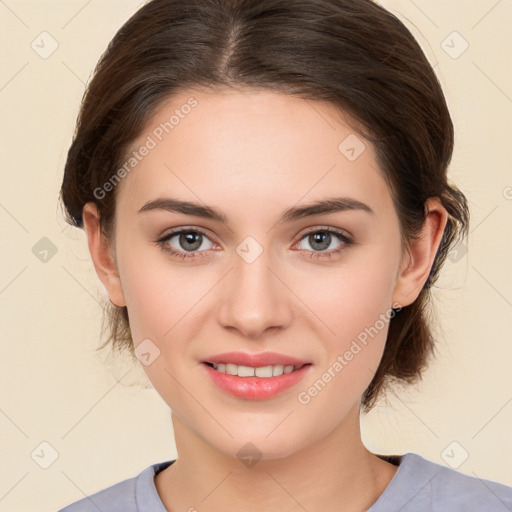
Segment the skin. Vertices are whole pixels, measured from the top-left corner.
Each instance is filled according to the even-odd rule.
[[[169,511],[211,511],[230,510],[331,511],[364,511],[376,501],[395,474],[398,468],[378,458],[362,444],[359,420],[360,401],[380,362],[386,341],[387,325],[306,405],[298,402],[298,394],[308,389],[346,351],[360,332],[372,325],[392,307],[409,305],[416,299],[428,277],[448,216],[437,197],[427,201],[428,212],[420,237],[406,249],[401,244],[399,220],[370,142],[356,161],[349,161],[337,146],[354,131],[327,103],[306,100],[269,91],[187,91],[160,107],[132,148],[139,148],[154,129],[193,95],[199,103],[118,185],[115,235],[111,241],[101,238],[97,209],[91,202],[84,207],[84,222],[94,266],[113,303],[128,308],[135,347],[148,337],[161,354],[143,370],[171,410],[178,460],[155,477],[155,487]],[[248,400],[227,395],[210,381],[200,363],[208,356],[228,351],[261,352],[272,351],[297,357],[313,363],[305,380],[268,400]],[[321,214],[285,223],[277,222],[284,209],[335,196],[355,198],[371,207],[373,214],[358,210]],[[194,257],[183,260],[169,255],[154,241],[176,227],[199,228],[208,235]],[[137,213],[146,202],[163,196],[200,202],[220,210],[229,218],[226,223],[163,210]],[[355,241],[336,256],[313,259],[309,256],[323,253],[304,233],[309,228],[345,230]],[[252,236],[264,251],[250,264],[235,251],[246,236]],[[250,441],[262,456],[252,467],[245,466],[236,453]],[[188,246],[179,245],[179,235],[166,243],[182,253]],[[333,235],[327,253],[344,245]]]

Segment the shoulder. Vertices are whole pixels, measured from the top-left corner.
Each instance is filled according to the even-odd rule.
[[[135,497],[135,482],[136,478],[130,478],[83,498],[58,511],[61,512],[89,512],[101,510],[105,512],[112,512],[115,510],[123,510],[127,512],[136,512]]]
[[[426,459],[415,453],[408,453],[403,455],[397,472],[380,499],[368,510],[372,512],[386,512],[394,509],[398,504],[403,512],[465,512],[469,510],[477,512],[491,511],[496,512],[509,512],[512,508],[512,487],[493,481],[468,475]]]
[[[57,512],[98,512],[98,510],[105,512],[141,512],[142,510],[137,504],[142,503],[149,505],[149,509],[144,506],[144,510],[153,510],[157,511],[157,507],[161,504],[154,486],[154,478],[155,474],[169,466],[173,461],[166,461],[151,465],[146,468],[137,476],[124,480],[70,504]],[[155,507],[151,509],[151,504]]]

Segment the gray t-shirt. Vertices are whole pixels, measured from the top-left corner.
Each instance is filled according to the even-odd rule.
[[[415,453],[407,453],[402,456],[393,456],[377,455],[382,459],[397,465],[398,469],[393,478],[379,498],[366,512],[512,512],[512,487],[492,481],[470,476],[428,460]],[[60,510],[59,512],[142,512],[167,512],[156,490],[154,479],[156,474],[169,466],[175,461],[166,461],[149,466],[137,476],[120,482],[82,499]]]

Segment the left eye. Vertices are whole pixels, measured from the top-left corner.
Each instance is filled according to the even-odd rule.
[[[312,248],[313,252],[322,252],[335,253],[340,252],[343,248],[351,243],[351,241],[347,236],[340,232],[329,229],[317,229],[317,230],[306,233],[297,245],[300,245],[301,242],[306,241]],[[337,240],[338,245],[330,250],[328,250],[331,244]],[[311,250],[303,247],[301,249]]]

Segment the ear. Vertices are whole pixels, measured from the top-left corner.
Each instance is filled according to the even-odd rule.
[[[82,214],[84,227],[87,237],[89,250],[98,276],[106,289],[112,303],[119,307],[125,306],[126,304],[115,259],[114,250],[111,242],[107,240],[101,232],[100,225],[100,218],[98,210],[94,203],[90,202],[84,205]]]
[[[402,265],[398,275],[393,294],[393,304],[398,303],[403,307],[412,304],[420,293],[428,277],[440,244],[447,222],[448,214],[438,197],[428,199],[425,206],[427,211],[424,224],[417,240],[412,240],[403,259]]]

